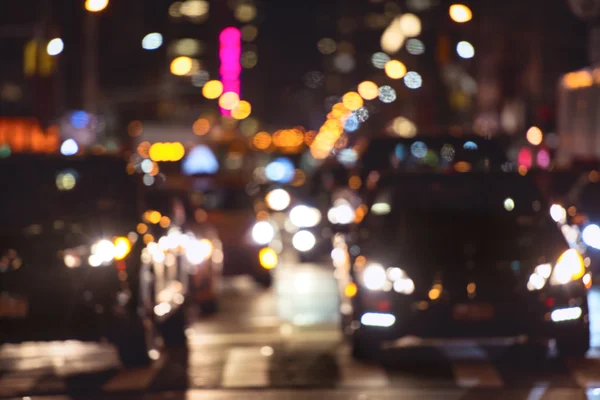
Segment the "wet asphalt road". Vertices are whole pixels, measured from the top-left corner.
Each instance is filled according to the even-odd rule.
[[[464,399],[559,399],[600,398],[600,319],[600,290],[594,289],[590,295],[592,314],[592,345],[599,348],[591,351],[586,359],[564,359],[553,356],[545,360],[528,357],[519,347],[481,346],[466,342],[434,347],[398,348],[387,351],[379,363],[362,363],[352,360],[337,328],[337,296],[331,268],[312,264],[286,264],[278,271],[274,288],[266,291],[255,286],[250,280],[238,278],[227,281],[219,313],[211,317],[199,317],[187,331],[188,349],[169,348],[159,360],[145,368],[125,369],[120,366],[114,349],[110,345],[75,342],[30,343],[0,347],[0,398],[104,398],[108,397],[156,399],[361,399],[433,398]]]

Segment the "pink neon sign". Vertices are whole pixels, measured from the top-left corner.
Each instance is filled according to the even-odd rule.
[[[234,92],[241,98],[241,85],[240,78],[242,67],[240,63],[241,51],[241,34],[240,30],[234,27],[226,27],[221,33],[219,38],[220,42],[220,48],[219,52],[220,60],[220,70],[221,80],[223,84],[223,92]],[[231,116],[231,111],[221,108],[221,113],[227,116]]]

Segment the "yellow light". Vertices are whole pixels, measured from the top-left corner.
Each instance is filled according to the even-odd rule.
[[[400,29],[404,36],[409,37],[413,37],[418,36],[421,32],[421,21],[419,17],[414,14],[408,13],[402,15],[399,20],[399,25]]]
[[[349,187],[354,190],[356,190],[360,188],[362,184],[361,178],[359,176],[355,175],[349,178]]]
[[[462,4],[455,4],[450,6],[449,13],[452,20],[458,23],[464,23],[470,21],[472,18],[472,12],[470,8]]]
[[[262,248],[259,253],[259,260],[262,267],[268,270],[272,269],[276,267],[278,263],[278,255],[273,249],[269,248]]]
[[[238,94],[234,92],[226,92],[221,95],[219,99],[219,106],[224,109],[227,110],[231,110],[235,107],[237,106],[240,101]]]
[[[137,226],[137,229],[136,229],[139,234],[145,234],[147,232],[148,228],[148,226],[147,225],[143,223],[139,223]]]
[[[379,91],[377,84],[371,81],[364,81],[358,85],[358,92],[361,97],[365,100],[372,100],[378,97]]]
[[[220,81],[216,80],[211,80],[206,83],[202,89],[202,92],[204,96],[208,99],[216,99],[220,97],[222,95],[223,91],[223,85]]]
[[[204,118],[200,118],[195,121],[193,125],[192,130],[195,135],[201,136],[207,134],[210,130],[210,123],[208,119]]]
[[[160,219],[159,223],[162,228],[168,228],[171,222],[170,218],[167,216],[162,216]]]
[[[543,134],[539,127],[533,126],[527,131],[527,132],[526,136],[529,143],[535,146],[536,146],[541,144],[543,140]]]
[[[389,60],[385,65],[385,71],[387,76],[392,79],[400,79],[404,77],[407,73],[407,69],[405,65],[401,62],[396,60]]]
[[[107,0],[86,0],[85,5],[85,9],[90,12],[98,12],[104,10],[108,5],[109,1]]]
[[[259,132],[254,136],[253,140],[253,144],[255,148],[260,150],[264,150],[270,147],[272,140],[271,135],[270,135],[266,132]]]
[[[440,285],[436,285],[429,291],[428,295],[431,300],[436,300],[440,297],[441,293],[441,287],[438,286]]]
[[[152,161],[159,162],[173,162],[181,160],[185,154],[185,149],[182,144],[178,142],[170,143],[159,143],[161,142],[152,144],[149,150],[149,156]]]
[[[355,283],[351,282],[346,285],[344,292],[346,296],[346,297],[351,298],[355,297],[357,293],[357,286]]]
[[[251,112],[251,105],[248,101],[242,100],[231,110],[231,113],[232,117],[238,120],[241,120],[246,118],[250,116]]]
[[[114,241],[115,251],[114,255],[115,254],[114,258],[117,260],[122,260],[130,253],[131,249],[131,244],[129,240],[127,238],[123,237],[117,237]]]
[[[578,251],[574,249],[570,249],[561,254],[557,261],[557,265],[564,261],[565,262],[572,264],[573,267],[571,276],[572,280],[576,280],[582,278],[585,273],[585,266],[584,261],[582,257]]]
[[[160,212],[156,211],[149,210],[144,214],[144,218],[149,222],[153,224],[155,224],[159,223],[160,220],[162,216],[161,216]]]
[[[360,109],[363,105],[364,103],[363,99],[358,93],[354,92],[347,92],[343,97],[343,104],[348,110],[353,111]]]
[[[170,69],[172,74],[179,76],[183,76],[188,74],[192,71],[193,65],[193,60],[189,57],[185,56],[181,56],[176,58],[171,62]]]
[[[528,169],[524,165],[520,165],[518,168],[518,173],[522,176],[524,176],[528,173]]]

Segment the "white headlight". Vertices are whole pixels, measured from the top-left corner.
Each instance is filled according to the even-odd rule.
[[[252,230],[252,235],[253,239],[256,243],[261,245],[265,245],[271,242],[275,235],[275,231],[272,225],[268,222],[264,221],[260,221],[255,224]]]
[[[408,295],[412,294],[414,292],[415,288],[413,280],[407,277],[403,277],[395,281],[393,287],[396,292]]]
[[[593,224],[585,227],[582,233],[582,238],[585,244],[596,249],[600,249],[600,228],[597,224]]]
[[[213,248],[212,244],[209,240],[205,239],[200,240],[194,239],[189,244],[186,249],[186,257],[191,264],[199,264],[209,258],[212,253]]]
[[[299,231],[294,235],[292,239],[292,243],[295,249],[302,252],[310,251],[314,247],[316,243],[316,238],[311,232],[307,231]]]
[[[99,241],[91,247],[91,252],[93,257],[95,261],[94,264],[97,264],[98,260],[101,263],[110,262],[114,259],[116,251],[114,244],[110,241],[105,239]]]
[[[289,216],[291,221],[296,227],[303,228],[307,228],[316,226],[321,220],[321,214],[319,210],[315,208],[302,205],[300,205],[293,208],[290,212]]]
[[[585,273],[585,267],[581,255],[574,249],[569,249],[560,256],[553,270],[553,272],[550,278],[550,283],[553,285],[565,284],[571,281],[581,278]]]
[[[287,191],[283,189],[275,189],[268,193],[265,198],[267,205],[272,209],[276,211],[282,211],[288,207],[291,201],[291,197]]]
[[[560,205],[556,204],[553,204],[550,209],[550,214],[552,218],[555,222],[562,223],[566,222],[566,212],[565,208]]]
[[[363,275],[363,280],[364,284],[368,289],[373,290],[381,290],[385,285],[387,281],[386,272],[384,268],[379,264],[372,264],[365,268]]]

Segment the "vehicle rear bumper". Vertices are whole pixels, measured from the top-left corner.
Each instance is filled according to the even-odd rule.
[[[558,301],[550,307],[542,302],[534,301],[516,303],[511,301],[490,303],[494,311],[492,317],[479,320],[471,320],[457,319],[453,311],[456,305],[419,302],[412,301],[407,297],[402,300],[395,299],[387,310],[381,310],[385,307],[373,307],[374,302],[364,305],[354,311],[359,333],[380,341],[392,341],[405,337],[416,337],[429,340],[455,340],[481,338],[501,338],[520,341],[524,339],[535,340],[556,339],[589,335],[589,321],[586,297],[579,297],[580,302],[575,303],[571,300]],[[563,320],[557,317],[566,314],[567,318]],[[561,310],[556,315],[552,312],[556,310]],[[367,319],[364,314],[371,314]],[[390,326],[376,326],[380,324]]]

